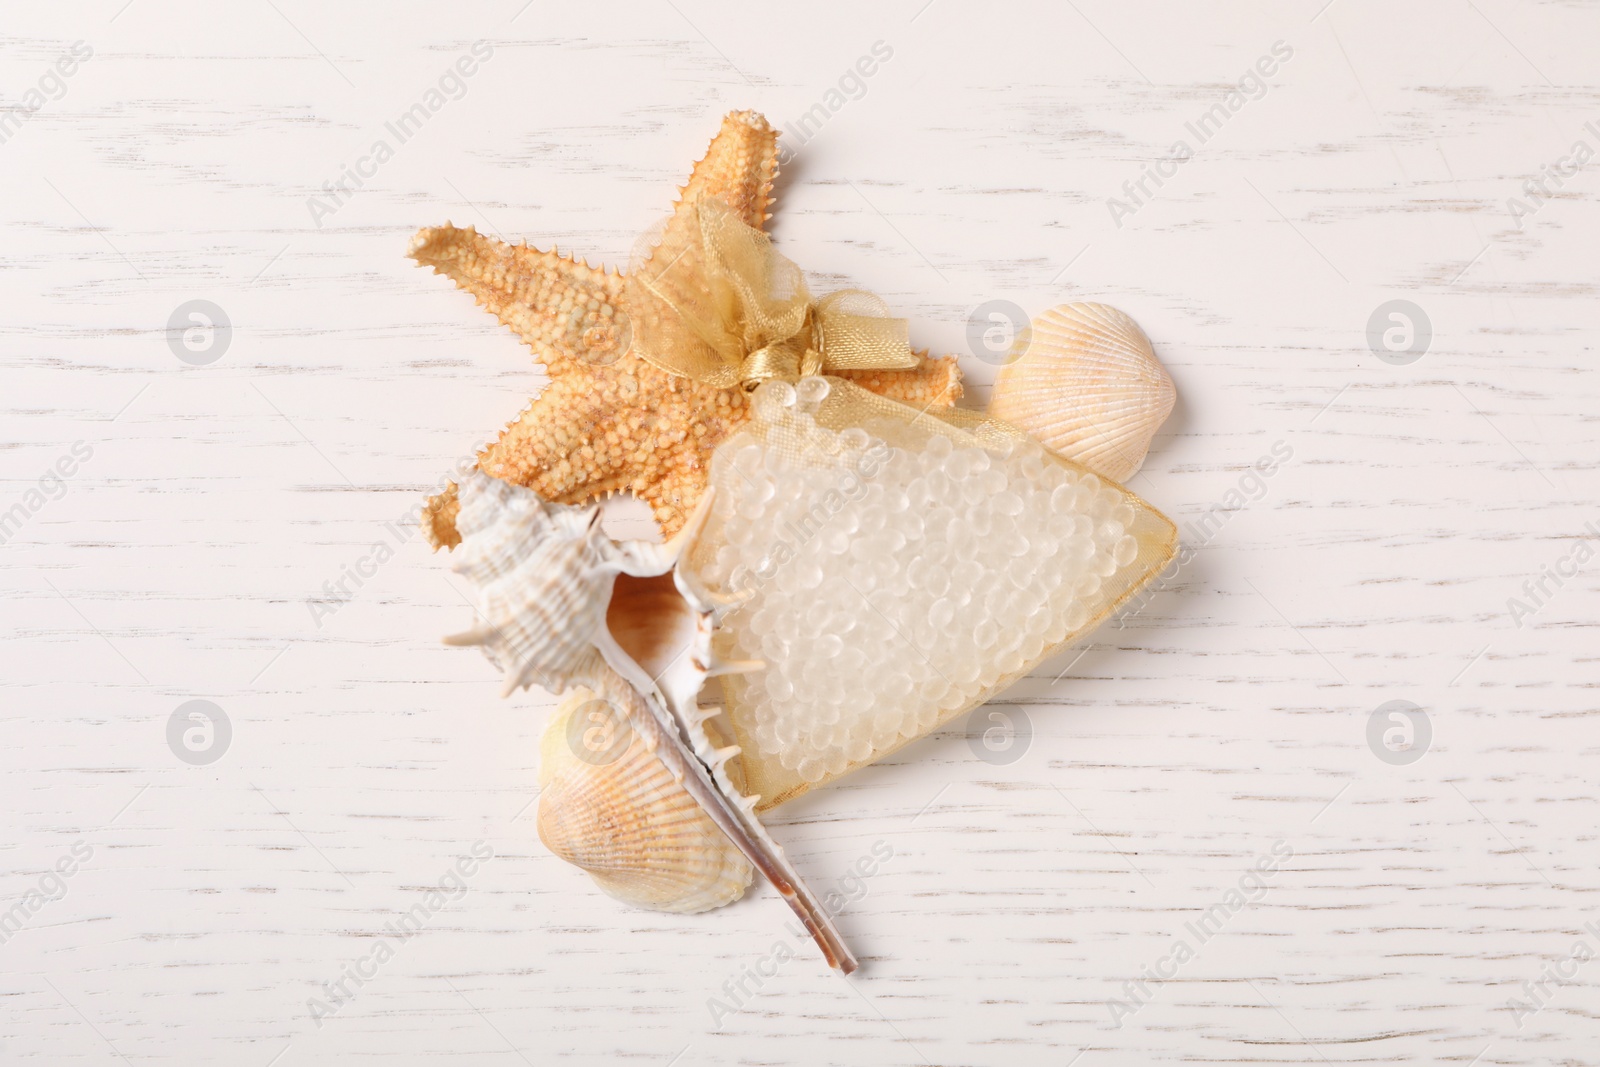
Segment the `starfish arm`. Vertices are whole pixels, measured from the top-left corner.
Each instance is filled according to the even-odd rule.
[[[694,167],[688,182],[681,188],[673,222],[682,215],[684,207],[700,196],[706,195],[722,200],[748,225],[761,230],[770,216],[772,184],[777,174],[777,133],[762,115],[753,111],[735,111],[726,115],[719,133],[712,139],[705,155]]]
[[[919,409],[949,409],[962,395],[961,373],[955,356],[928,358],[926,352],[918,352],[922,359],[921,366],[908,370],[869,370],[840,372],[840,376],[870,391]]]
[[[457,484],[451,481],[439,494],[427,498],[421,510],[419,525],[429,545],[434,549],[454,549],[462,540],[456,526],[460,505]]]
[[[419,264],[446,275],[519,336],[552,371],[565,361],[605,363],[619,358],[631,342],[631,333],[621,305],[623,278],[550,251],[511,245],[476,232],[472,227],[461,229],[448,225],[421,229],[414,237],[408,254]]]
[[[692,461],[692,457],[685,456],[670,464],[658,479],[652,481],[635,494],[650,508],[665,537],[675,536],[680,531],[694,507],[706,492],[709,480],[708,469],[704,463]]]
[[[545,500],[570,504],[584,503],[629,488],[637,475],[633,473],[640,458],[637,437],[643,414],[618,395],[630,391],[622,381],[627,375],[572,375],[556,378],[479,456],[478,468],[491,476],[531,489]]]
[[[532,489],[547,500],[578,505],[618,492],[631,492],[648,505],[666,537],[678,532],[706,489],[711,451],[749,417],[748,398],[741,389],[717,389],[668,374],[630,355],[612,366],[575,368],[555,380],[479,457],[479,467],[486,473]],[[857,371],[841,375],[872,391],[921,409],[949,409],[961,395],[960,374],[954,357],[942,357],[905,371]],[[460,541],[454,523],[458,507],[453,486],[426,502],[421,525],[433,547],[454,547]]]
[[[619,492],[631,492],[647,503],[667,537],[679,531],[706,489],[711,451],[749,416],[747,397],[741,389],[719,389],[665,373],[629,351],[632,329],[623,307],[625,279],[557,254],[505,243],[449,225],[419,231],[410,252],[417,261],[451,277],[535,350],[549,370],[553,382],[477,459],[483,472],[532,489],[546,500],[577,505]],[[686,224],[692,217],[684,206],[708,195],[728,204],[747,224],[761,229],[768,216],[777,168],[777,132],[756,112],[732,112],[692,172],[667,227]],[[955,358],[928,359],[918,367],[907,371],[859,371],[842,374],[866,389],[921,409],[952,407],[962,391]],[[459,506],[453,485],[426,503],[421,524],[434,548],[459,544],[455,521]]]
[[[585,503],[633,486],[644,449],[629,446],[629,422],[642,422],[639,411],[628,411],[616,403],[617,389],[614,380],[605,388],[586,375],[556,377],[477,457],[477,468],[486,474],[531,489],[547,501],[571,504]],[[432,546],[454,548],[461,540],[454,523],[459,510],[457,487],[452,484],[425,504],[421,525]]]

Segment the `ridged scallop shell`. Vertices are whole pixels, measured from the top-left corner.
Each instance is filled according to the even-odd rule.
[[[601,529],[599,506],[578,507],[548,503],[529,490],[473,472],[460,485],[458,569],[476,587],[480,625],[446,642],[480,646],[505,676],[504,694],[536,682],[559,694],[584,686],[613,710],[639,747],[651,787],[643,794],[597,786],[591,776],[564,776],[565,785],[541,809],[541,823],[563,850],[603,870],[598,878],[611,894],[669,910],[700,910],[731,898],[720,881],[730,845],[763,874],[801,919],[830,965],[848,974],[858,966],[829,917],[755,815],[756,803],[732,765],[741,749],[724,743],[714,721],[721,710],[698,703],[709,677],[763,668],[760,661],[723,661],[711,649],[720,613],[733,603],[709,594],[689,568],[677,566],[706,519],[714,494],[708,491],[682,532],[666,544],[612,541]],[[682,805],[693,804],[724,839],[683,879]],[[609,866],[619,854],[630,857],[620,870]],[[614,839],[606,846],[595,836],[609,829]],[[660,870],[673,868],[680,874],[662,879]]]
[[[1106,304],[1072,302],[1050,309],[1034,319],[1025,354],[999,370],[988,412],[1030,433],[1051,450],[1119,483],[1125,481],[1141,466],[1154,435],[1172,411],[1176,400],[1176,388],[1141,328],[1126,314]]]
[[[698,913],[738,900],[753,878],[753,867],[613,707],[586,689],[578,688],[556,710],[541,743],[538,833],[552,854],[585,870],[606,893],[630,905],[667,912]]]

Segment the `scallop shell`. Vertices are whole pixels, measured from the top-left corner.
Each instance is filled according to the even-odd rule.
[[[988,412],[1030,433],[1051,450],[1119,483],[1139,470],[1153,437],[1175,406],[1176,388],[1141,328],[1121,310],[1099,303],[1069,303],[1050,309],[1034,319],[1026,352],[999,371]]]
[[[676,566],[702,527],[715,494],[708,491],[682,532],[664,545],[613,541],[601,530],[599,506],[576,507],[549,503],[528,490],[473,471],[460,484],[458,570],[475,585],[481,624],[447,643],[480,646],[505,676],[505,694],[535,682],[560,694],[582,685],[612,707],[664,774],[769,881],[799,917],[830,965],[848,974],[858,966],[826,912],[754,814],[758,797],[746,796],[732,765],[740,747],[723,744],[714,722],[720,709],[698,703],[709,678],[762,668],[760,661],[723,661],[711,648],[719,617],[734,601],[712,597],[689,568]],[[579,824],[593,813],[541,811],[551,826]],[[668,828],[638,814],[627,823],[628,832],[667,834]],[[626,891],[662,902],[664,889],[639,886]],[[663,839],[659,847],[666,856],[679,847]],[[693,896],[667,904],[702,903],[704,898]],[[571,802],[588,803],[580,791]]]
[[[715,909],[740,898],[753,877],[753,867],[612,706],[580,686],[555,711],[541,744],[538,834],[554,855],[585,870],[604,892],[627,904],[665,912],[694,913]]]

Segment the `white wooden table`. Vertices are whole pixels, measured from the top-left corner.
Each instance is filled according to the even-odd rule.
[[[1596,801],[1600,400],[1595,199],[1600,131],[1594,5],[1465,0],[1156,4],[813,3],[785,17],[693,0],[603,10],[516,0],[450,5],[98,0],[8,9],[0,43],[4,442],[0,462],[5,839],[0,875],[0,1061],[48,1064],[998,1064],[1600,1063]],[[917,343],[964,352],[967,315],[983,301],[1107,300],[1142,322],[1178,382],[1182,401],[1133,486],[1182,525],[1198,555],[1141,613],[1016,687],[1005,714],[1028,725],[992,763],[956,728],[773,814],[776,835],[824,890],[879,851],[839,920],[866,967],[840,981],[784,930],[787,912],[767,888],[723,912],[684,919],[623,910],[543,849],[530,818],[546,696],[500,701],[487,663],[437,641],[469,620],[447,567],[409,524],[421,495],[541,387],[530,353],[464,295],[403,258],[411,231],[446,219],[621,265],[730,108],[757,107],[782,126],[806,115],[878,41],[892,53],[798,150],[782,181],[774,234],[821,290],[866,286],[910,318]],[[1368,318],[1392,299],[1420,308],[1432,330],[1420,359],[1381,360],[1368,345]],[[195,299],[220,307],[231,329],[181,334],[168,319]],[[175,711],[193,699],[214,703],[210,737]],[[967,356],[973,403],[986,400],[993,367]],[[386,126],[421,102],[425,115],[402,144]],[[1293,454],[1267,479],[1250,472],[1275,447]],[[470,78],[448,76],[483,41]]]

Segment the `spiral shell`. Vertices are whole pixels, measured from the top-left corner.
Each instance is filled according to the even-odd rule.
[[[733,764],[741,750],[716,726],[719,708],[699,703],[708,678],[761,669],[764,663],[721,659],[711,647],[719,616],[731,603],[713,596],[679,561],[699,533],[714,495],[709,491],[681,533],[665,544],[612,541],[601,529],[599,508],[550,504],[526,489],[473,472],[460,485],[458,569],[476,588],[480,625],[446,642],[480,646],[505,676],[505,694],[535,682],[556,693],[585,690],[600,701],[627,741],[627,748],[596,761],[582,744],[544,742],[550,794],[541,798],[540,832],[553,851],[585,868],[608,893],[635,904],[670,911],[700,911],[735,899],[758,869],[802,920],[830,965],[847,974],[858,966],[818,898],[809,890],[755,814],[756,803]]]
[[[1099,303],[1069,303],[1052,308],[1034,319],[1029,343],[1023,355],[999,371],[988,412],[1030,433],[1052,451],[1114,481],[1123,482],[1140,468],[1155,433],[1174,409],[1176,388],[1141,328],[1121,310]]]
[[[445,639],[452,645],[481,645],[486,656],[505,675],[504,696],[535,681],[556,692],[592,677],[595,657],[594,636],[603,625],[609,596],[608,578],[601,565],[616,554],[600,527],[600,508],[548,504],[530,492],[474,471],[463,482],[457,528],[463,539],[454,556],[453,569],[477,588],[485,625]]]
[[[751,882],[754,872],[748,861],[652,752],[613,705],[586,689],[576,688],[554,713],[541,744],[538,834],[554,855],[586,871],[602,890],[622,902],[648,909],[679,913],[700,913],[737,900]]]

